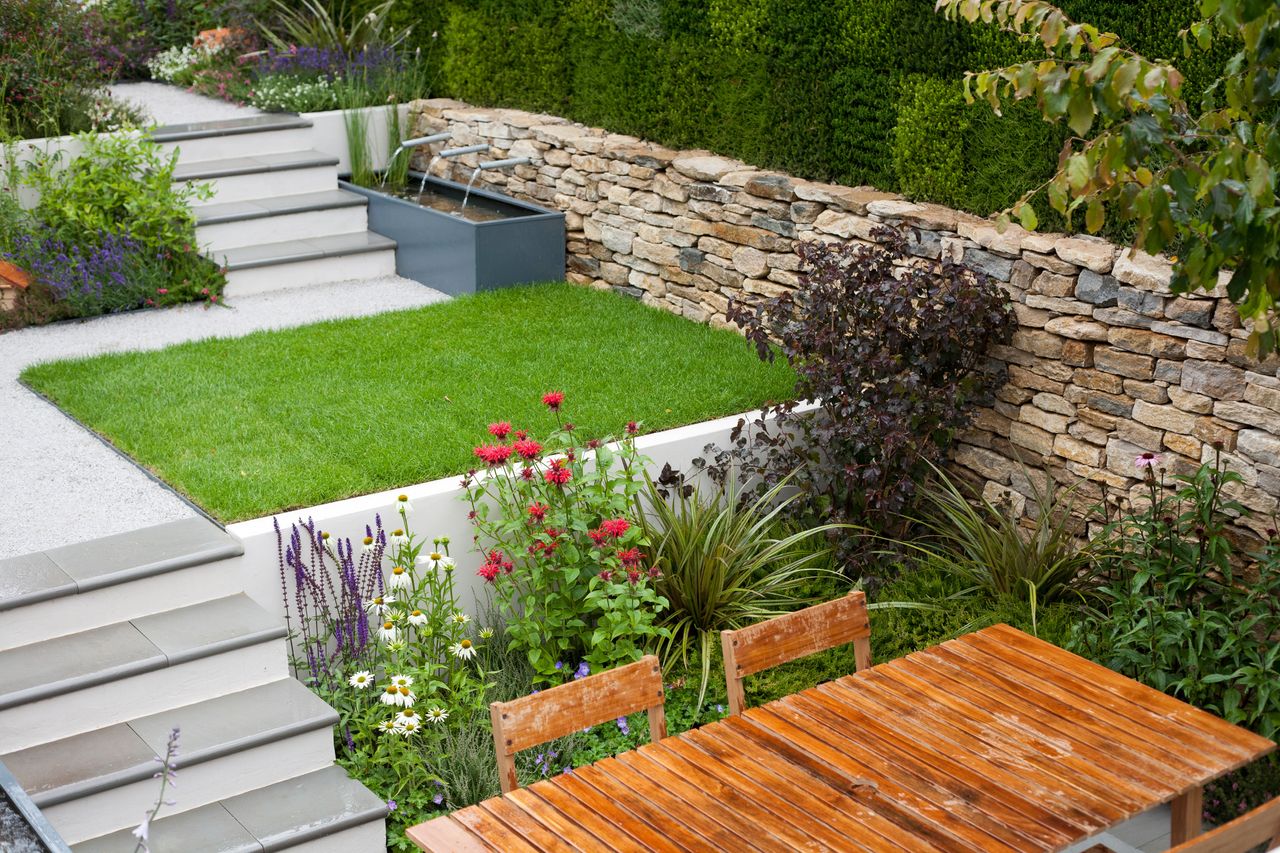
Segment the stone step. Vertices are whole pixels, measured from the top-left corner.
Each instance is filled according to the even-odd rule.
[[[242,593],[185,607],[37,642],[0,652],[0,755],[258,686],[288,676],[284,625]]]
[[[185,811],[330,766],[334,757],[332,726],[339,720],[336,712],[294,679],[286,679],[19,751],[1,758],[64,839],[73,843],[136,825],[155,802],[158,789],[156,756],[163,756],[171,729],[181,729],[176,767],[180,778],[174,811]]]
[[[319,192],[201,206],[195,209],[197,243],[209,254],[224,250],[269,243],[275,243],[366,231],[368,227],[367,199],[359,194],[339,189]]]
[[[164,126],[153,130],[152,137],[166,151],[179,150],[179,162],[184,164],[259,154],[304,150],[311,146],[313,138],[312,122],[295,115],[274,114],[233,119]]]
[[[364,232],[251,246],[212,253],[214,259],[226,268],[228,284],[225,291],[229,298],[314,285],[391,275],[395,273],[395,241],[374,232]]]
[[[205,202],[226,203],[324,191],[337,189],[337,159],[318,151],[308,149],[273,153],[267,153],[179,164],[174,173],[174,183],[209,183],[215,194]]]
[[[157,853],[247,853],[288,850],[310,853],[381,853],[387,849],[384,822],[387,805],[338,767],[331,767],[254,790],[216,804],[162,817],[150,826],[150,848]],[[73,845],[74,853],[133,853],[137,840],[127,828],[110,834]]]
[[[229,595],[240,591],[240,579],[221,562],[244,553],[240,541],[204,517],[194,517],[0,561],[0,651]]]

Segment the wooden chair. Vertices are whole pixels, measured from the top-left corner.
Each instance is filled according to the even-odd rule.
[[[1260,845],[1266,845],[1265,850],[1270,851],[1280,848],[1280,796],[1230,822],[1170,849],[1169,853],[1245,853]]]
[[[519,787],[514,760],[516,752],[642,710],[648,711],[651,741],[666,737],[663,684],[661,669],[657,656],[649,655],[634,663],[574,681],[508,702],[495,702],[490,705],[493,736],[502,793],[509,793]]]
[[[854,643],[856,669],[860,671],[871,666],[870,629],[864,593],[856,590],[841,598],[735,630],[721,631],[728,698],[729,714],[742,714],[745,705],[743,683],[745,677],[790,661],[848,643]]]

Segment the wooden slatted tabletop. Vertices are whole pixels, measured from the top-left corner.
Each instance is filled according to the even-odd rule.
[[[693,730],[410,828],[409,838],[426,851],[662,851],[743,850],[972,851],[1055,851],[1164,802],[1174,803],[1173,843],[1198,833],[1203,784],[1276,749],[1273,742],[1005,625],[998,625]]]

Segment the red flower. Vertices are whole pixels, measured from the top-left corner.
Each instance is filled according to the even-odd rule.
[[[534,472],[533,468],[526,466],[521,470],[521,475],[524,480],[532,480]]]
[[[599,528],[612,537],[617,538],[625,534],[630,527],[629,522],[625,519],[619,518],[604,521]]]
[[[493,583],[500,571],[500,567],[492,563],[485,562],[476,573],[483,578],[489,583]]]
[[[661,573],[657,565],[649,567],[648,572],[650,579],[657,579],[661,577]]]
[[[620,560],[625,566],[635,566],[644,560],[644,554],[637,548],[633,547],[624,551],[617,553]]]
[[[527,512],[532,519],[540,522],[545,519],[546,514],[549,508],[547,505],[540,503],[534,503],[528,507]]]
[[[517,430],[515,433],[515,438],[518,440],[522,440],[527,439],[528,435],[527,431],[523,430]]]
[[[513,426],[508,422],[497,422],[488,425],[488,432],[493,436],[499,439],[504,439],[511,431]]]
[[[552,462],[551,467],[544,472],[544,479],[549,483],[562,487],[568,483],[572,478],[572,472],[567,466],[566,460],[562,459],[557,459]]]
[[[626,433],[629,435],[636,435],[639,431],[639,426],[637,422],[633,420],[634,421],[629,421],[626,425]]]
[[[474,449],[475,455],[484,461],[490,467],[502,464],[508,459],[512,451],[512,447],[505,445],[483,445]]]
[[[514,442],[513,447],[514,451],[524,459],[529,460],[536,458],[543,448],[538,442],[528,439],[520,439]]]
[[[560,391],[554,391],[543,394],[542,401],[546,406],[553,411],[559,411],[565,397],[564,393]]]
[[[640,572],[636,570],[629,570],[628,573],[628,581],[633,585],[637,583],[640,577]]]
[[[575,423],[568,422],[564,424],[563,429],[570,432],[576,429]]]
[[[589,538],[593,541],[596,546],[602,546],[607,540],[607,534],[598,529],[588,531]]]
[[[599,439],[592,438],[587,441],[586,445],[588,449],[597,449],[601,443]]]
[[[157,293],[161,295],[167,295],[169,291],[168,290],[167,288],[158,288]]]
[[[511,574],[513,565],[505,556],[501,550],[495,549],[489,552],[484,563],[477,573],[491,583],[499,573]]]
[[[612,577],[612,572],[608,570],[604,570],[599,573],[599,577],[606,582],[611,581]]]

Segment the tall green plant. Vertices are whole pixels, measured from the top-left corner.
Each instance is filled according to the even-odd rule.
[[[350,180],[359,186],[371,187],[376,183],[369,143],[369,131],[368,114],[361,108],[348,108],[344,105],[343,117],[346,133],[347,145],[351,168]]]
[[[965,593],[982,592],[994,598],[1009,595],[1026,598],[1036,606],[1060,600],[1092,583],[1097,546],[1078,540],[1079,519],[1072,516],[1074,489],[1055,495],[1052,488],[1033,487],[1035,508],[1032,526],[1024,528],[1008,503],[995,505],[980,495],[970,494],[935,466],[932,479],[919,488],[920,506],[915,523],[929,535],[898,543],[900,549],[915,553],[923,562],[960,577],[968,586]]]
[[[661,573],[655,589],[669,604],[659,623],[671,632],[659,645],[661,658],[670,666],[678,658],[686,663],[691,649],[696,649],[701,671],[698,708],[705,699],[714,647],[720,630],[735,629],[816,602],[810,591],[818,580],[840,576],[827,567],[833,552],[823,535],[852,526],[835,522],[789,533],[783,531],[782,517],[798,496],[789,492],[789,477],[761,494],[745,500],[732,476],[722,490],[708,494],[690,487],[670,488],[648,479],[638,516],[652,547],[652,560]]]
[[[351,56],[367,48],[400,46],[409,36],[413,27],[396,27],[389,22],[397,0],[384,0],[370,8],[343,0],[331,4],[316,0],[273,0],[274,25],[259,21],[259,28],[268,42],[280,50],[289,50],[292,45],[333,49]]]

